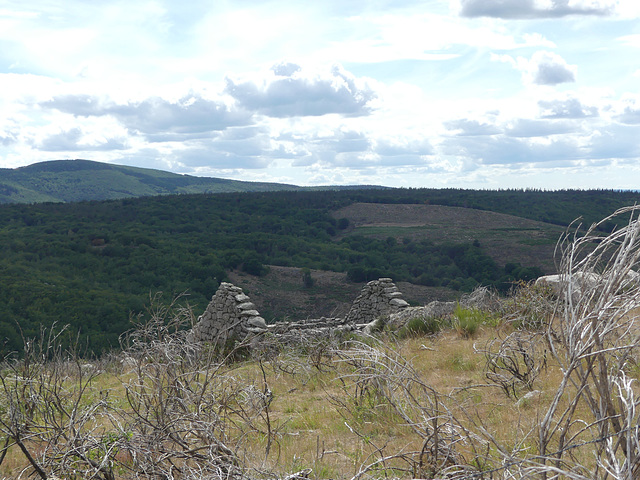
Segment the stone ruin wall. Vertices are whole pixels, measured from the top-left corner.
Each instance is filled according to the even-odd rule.
[[[402,298],[402,294],[390,278],[380,278],[365,285],[360,294],[356,299],[353,304],[345,319],[346,323],[355,324],[363,324],[368,323],[382,316],[387,316],[396,313],[410,305]]]
[[[192,338],[197,342],[203,342],[219,344],[223,344],[231,340],[242,340],[251,335],[256,335],[264,332],[268,329],[265,320],[261,317],[254,304],[250,302],[250,298],[243,292],[241,288],[229,283],[223,282],[220,286],[202,315],[198,319],[198,323],[193,327]]]
[[[247,338],[269,331],[276,335],[293,336],[302,334],[309,335],[316,335],[334,331],[349,330],[358,330],[381,317],[399,313],[410,305],[402,298],[402,294],[390,278],[381,278],[365,285],[345,318],[330,318],[312,319],[295,322],[280,322],[268,326],[246,294],[240,288],[229,283],[222,283],[203,314],[198,319],[198,323],[194,326],[191,337],[194,341],[221,344],[236,340],[241,341]]]

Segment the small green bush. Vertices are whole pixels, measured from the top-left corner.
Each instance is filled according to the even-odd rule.
[[[454,311],[453,327],[460,335],[466,338],[470,338],[474,336],[482,325],[491,326],[496,327],[501,319],[490,312],[475,308],[465,308],[458,304]]]
[[[399,329],[397,333],[398,337],[402,339],[406,338],[433,335],[437,333],[443,329],[445,325],[445,319],[434,317],[414,317],[407,322],[403,327]]]

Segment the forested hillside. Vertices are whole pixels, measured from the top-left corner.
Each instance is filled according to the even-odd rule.
[[[284,184],[253,182],[183,175],[152,169],[147,169],[83,160],[61,160],[43,162],[15,169],[0,169],[0,203],[70,202],[88,200],[102,200],[172,194],[211,193],[254,191],[295,190],[300,187]]]
[[[233,270],[261,276],[272,265],[346,272],[350,281],[361,282],[385,275],[400,280],[467,292],[480,283],[504,290],[516,279],[530,280],[542,272],[534,265],[520,265],[507,257],[498,262],[486,252],[482,242],[441,237],[435,240],[357,234],[346,218],[336,218],[332,213],[355,202],[440,204],[481,208],[565,225],[581,213],[589,222],[602,217],[619,207],[639,201],[639,194],[616,192],[525,192],[521,191],[481,192],[458,190],[398,190],[283,192],[149,197],[114,201],[0,206],[0,338],[5,339],[4,353],[19,347],[19,328],[28,336],[36,334],[41,325],[66,324],[96,351],[117,346],[118,335],[128,328],[130,313],[142,311],[150,296],[161,290],[167,297],[186,291],[196,314],[202,311],[219,284]],[[474,225],[468,225],[469,238],[473,238]]]

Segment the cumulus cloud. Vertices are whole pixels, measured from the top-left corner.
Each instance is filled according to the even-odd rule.
[[[571,139],[562,137],[557,139],[540,141],[523,138],[516,138],[503,135],[497,136],[459,137],[445,141],[443,151],[448,154],[473,159],[485,165],[538,164],[542,163],[574,160],[582,157],[583,153],[578,145]]]
[[[258,126],[251,126],[247,127],[235,127],[213,134],[211,138],[199,139],[182,143],[182,148],[174,150],[171,156],[175,162],[180,164],[185,172],[189,173],[206,166],[209,171],[236,169],[256,169],[268,167],[276,158],[280,158],[280,147],[271,138],[269,130]]]
[[[444,126],[453,133],[458,136],[494,135],[495,134],[501,133],[501,129],[492,124],[475,120],[459,119],[444,122]]]
[[[325,146],[329,146],[332,151],[336,153],[359,152],[367,151],[371,145],[369,138],[361,132],[349,130],[351,131],[339,131],[331,138],[327,138],[319,137],[315,139],[315,144],[321,144]]]
[[[459,14],[464,17],[491,17],[509,19],[555,18],[573,15],[581,15],[604,16],[612,14],[616,3],[612,0],[605,0],[601,1],[595,0],[459,0]]]
[[[370,102],[376,97],[376,93],[366,83],[359,80],[339,66],[335,66],[326,74],[313,77],[303,76],[302,68],[292,63],[278,65],[272,69],[276,75],[262,83],[250,80],[235,80],[227,77],[225,92],[230,95],[245,109],[272,117],[319,116],[329,114],[340,114],[348,116],[359,116],[368,115],[371,111]]]
[[[375,155],[375,162],[371,163],[383,166],[392,166],[397,167],[423,165],[425,164],[425,158],[435,154],[435,149],[427,139],[383,138],[375,141],[375,145],[372,151]]]
[[[246,125],[251,122],[251,115],[244,111],[232,108],[223,102],[207,99],[196,93],[191,93],[174,102],[158,97],[151,97],[139,102],[123,104],[117,104],[109,99],[86,95],[66,95],[56,96],[52,100],[41,103],[42,107],[54,109],[77,116],[113,116],[130,130],[145,135],[160,135],[161,140],[166,140],[163,135],[193,135],[222,130],[232,126]]]
[[[547,119],[576,119],[594,117],[598,116],[599,112],[597,107],[583,105],[577,98],[568,98],[567,99],[553,100],[542,100],[538,102],[541,112],[541,117]]]
[[[367,169],[389,166],[400,167],[407,166],[424,165],[426,156],[435,155],[435,149],[427,139],[419,137],[387,136],[377,136],[369,132],[364,132],[337,129],[330,134],[326,133],[303,139],[304,148],[293,162],[294,166],[333,168],[337,167],[341,168],[361,171]]]
[[[6,147],[16,143],[17,139],[15,134],[10,132],[0,132],[0,143],[1,145]]]
[[[377,140],[376,142],[374,151],[381,156],[386,157],[419,157],[434,154],[434,149],[430,142],[426,139],[412,140],[407,140],[399,138],[394,139],[385,139]]]
[[[207,145],[203,145],[199,147],[192,148],[182,151],[176,156],[176,160],[187,167],[188,171],[197,167],[207,167],[211,170],[261,169],[266,168],[272,163],[273,159],[262,156],[251,156],[243,155],[233,152],[219,152]]]
[[[517,119],[506,127],[505,134],[512,137],[543,137],[553,135],[572,133],[576,132],[579,128],[574,123],[566,121],[550,120]]]
[[[536,52],[533,56],[529,65],[532,82],[539,85],[553,85],[570,82],[575,82],[576,79],[577,67],[572,65],[568,65],[566,61],[558,55],[550,52]]]
[[[627,96],[622,103],[623,104],[622,111],[618,116],[617,114],[617,120],[624,124],[631,125],[640,125],[640,97],[631,96]]]
[[[275,65],[271,68],[275,75],[289,77],[301,71],[301,67],[295,63],[287,62],[282,62]]]
[[[640,134],[640,120],[637,125],[610,125],[601,131],[596,132],[591,139],[589,154],[590,158],[615,159],[637,159],[640,155],[640,144],[638,141]]]
[[[292,132],[280,137],[279,140],[289,142],[293,145],[297,145],[297,155],[293,163],[294,166],[308,166],[318,163],[326,165],[336,165],[347,166],[361,163],[359,158],[371,149],[371,141],[364,133],[352,130],[337,129],[331,132],[311,135],[302,137]]]
[[[618,118],[622,123],[632,125],[640,125],[640,108],[635,108],[627,107],[624,111]]]
[[[563,168],[579,165],[597,165],[613,167],[618,161],[636,159],[640,156],[640,144],[637,140],[640,136],[640,109],[632,110],[633,99],[627,99],[619,110],[621,114],[616,117],[621,123],[608,123],[606,118],[599,118],[597,109],[583,106],[577,99],[570,98],[540,103],[544,110],[548,110],[550,119],[538,119],[516,118],[506,122],[501,127],[496,126],[501,132],[496,134],[494,130],[486,129],[487,134],[469,135],[454,135],[446,138],[438,145],[438,153],[481,165],[505,165],[512,169],[525,168]],[[581,119],[591,116],[595,118],[590,124],[597,127],[584,129]],[[450,122],[450,127],[458,126],[458,122]],[[465,122],[459,122],[463,127]]]
[[[539,85],[555,85],[563,83],[575,82],[577,74],[577,66],[568,64],[562,57],[552,52],[544,51],[538,51],[529,59],[522,57],[514,58],[508,55],[492,55],[492,60],[508,63],[521,72],[524,80],[527,83]]]
[[[101,116],[109,113],[109,109],[116,105],[109,99],[85,94],[69,95],[62,95],[56,96],[51,100],[40,103],[41,107],[54,109],[77,116],[82,116],[86,117],[93,116]]]
[[[127,148],[127,142],[121,138],[106,138],[92,139],[87,136],[81,129],[76,127],[53,134],[47,136],[35,144],[38,149],[45,151],[53,152],[68,151],[98,151],[121,150]]]

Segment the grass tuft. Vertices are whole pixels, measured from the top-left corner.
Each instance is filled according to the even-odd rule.
[[[403,339],[434,335],[440,332],[446,325],[446,319],[435,317],[414,317],[408,321],[405,325],[398,330],[397,334],[398,338]]]
[[[477,333],[481,326],[495,327],[499,325],[500,321],[500,317],[490,312],[476,308],[465,308],[460,305],[457,305],[454,311],[452,325],[456,332],[464,338],[473,338]]]

